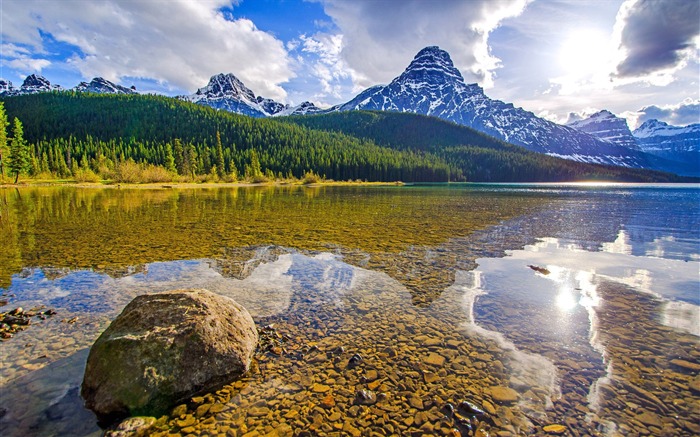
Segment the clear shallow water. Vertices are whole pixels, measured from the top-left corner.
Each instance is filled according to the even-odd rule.
[[[34,324],[2,345],[2,406],[8,410],[0,422],[4,435],[87,435],[98,432],[90,412],[82,409],[77,394],[87,349],[115,315],[137,294],[196,286],[231,296],[250,310],[259,325],[273,324],[287,339],[282,356],[262,351],[249,378],[212,397],[226,406],[221,412],[199,418],[190,432],[242,430],[287,433],[377,432],[381,434],[424,432],[446,434],[460,426],[440,412],[443,405],[465,400],[495,409],[483,426],[493,433],[533,434],[554,423],[566,425],[570,434],[650,434],[691,435],[698,432],[700,396],[692,387],[698,372],[670,361],[698,362],[700,223],[698,188],[626,186],[490,185],[437,187],[213,190],[174,191],[38,189],[0,192],[4,200],[3,240],[16,249],[0,274],[10,275],[3,292],[10,308],[46,305],[59,311],[55,317]],[[373,407],[353,406],[354,392],[363,387],[387,396]],[[349,370],[343,365],[355,351],[366,357],[361,368]],[[497,390],[507,386],[517,392],[517,401],[498,402]],[[182,430],[174,416],[161,424],[164,432]],[[329,392],[336,404],[327,410],[317,407]],[[331,354],[339,345],[346,350],[339,357]],[[531,269],[530,265],[548,269],[548,275]],[[379,378],[371,381],[365,376],[375,370]],[[318,393],[315,383],[329,388]]]

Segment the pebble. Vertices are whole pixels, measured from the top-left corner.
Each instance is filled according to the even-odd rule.
[[[443,366],[445,359],[444,357],[436,353],[431,353],[426,357],[424,358],[424,362],[427,364],[435,366]]]
[[[519,397],[518,393],[514,390],[510,388],[506,387],[498,386],[492,386],[489,390],[491,396],[496,402],[503,403],[513,403],[517,401]]]
[[[543,429],[546,433],[553,434],[561,434],[565,433],[567,429],[566,426],[565,426],[558,424],[551,424],[543,427]]]

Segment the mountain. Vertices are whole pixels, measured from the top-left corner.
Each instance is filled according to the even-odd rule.
[[[11,81],[3,79],[0,79],[0,95],[7,93],[11,93],[14,91],[14,87]]]
[[[652,119],[645,122],[633,132],[641,150],[654,155],[677,161],[693,163],[700,174],[700,122],[683,127],[673,126],[661,121]]]
[[[332,112],[315,115],[279,118],[280,121],[297,124],[312,129],[345,134],[389,148],[421,154],[437,156],[456,169],[470,182],[538,182],[601,180],[652,182],[688,180],[674,175],[646,170],[577,162],[550,156],[528,150],[520,146],[516,146],[462,125],[433,117],[403,112],[357,110]]]
[[[114,94],[133,94],[137,93],[135,87],[128,88],[111,82],[101,77],[95,77],[90,83],[82,82],[74,88],[75,91]]]
[[[21,95],[64,90],[60,85],[51,85],[48,79],[40,75],[32,74],[26,77],[22,85],[19,89],[14,88],[11,82],[4,79],[0,80],[0,95]]]
[[[637,151],[601,140],[589,134],[539,118],[532,113],[486,96],[482,88],[475,84],[466,84],[460,72],[454,66],[448,53],[437,47],[427,47],[418,53],[405,71],[388,85],[369,88],[347,103],[331,108],[336,111],[356,110],[360,109],[419,113],[440,118],[473,128],[513,144],[519,145],[534,151],[577,161],[618,165],[632,167],[649,167],[647,159]]]
[[[275,117],[280,116],[296,116],[318,114],[326,111],[317,107],[311,102],[306,101],[295,107],[288,107],[285,109],[274,114]]]
[[[180,96],[181,99],[202,105],[235,113],[256,117],[268,117],[288,108],[287,106],[270,99],[267,99],[257,96],[235,76],[231,73],[227,74],[218,74],[211,77],[208,85],[202,88],[198,89],[196,93],[188,96]]]
[[[609,111],[602,110],[585,119],[573,121],[566,125],[570,127],[588,133],[608,142],[639,151],[639,147],[635,138],[629,128],[625,119],[617,116]]]

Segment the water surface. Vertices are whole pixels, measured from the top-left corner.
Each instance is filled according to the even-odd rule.
[[[559,423],[572,435],[662,434],[691,435],[700,433],[699,359],[700,293],[698,282],[700,251],[700,190],[697,186],[631,185],[589,186],[542,184],[538,185],[457,185],[390,187],[276,187],[175,190],[132,190],[41,187],[0,190],[1,214],[0,291],[9,308],[46,305],[59,314],[34,324],[1,344],[2,407],[7,410],[0,422],[3,435],[98,435],[93,415],[82,408],[78,393],[86,351],[112,318],[136,295],[178,288],[199,287],[232,297],[249,309],[259,327],[272,325],[278,339],[258,352],[250,376],[189,404],[186,416],[161,418],[157,432],[206,433],[350,434],[471,433],[444,410],[467,400],[487,410],[488,416],[476,425],[494,435],[529,435]],[[355,393],[364,388],[381,395],[374,406],[354,405]],[[219,405],[198,418],[194,413],[201,404]],[[361,366],[346,366],[355,352],[364,357]],[[517,397],[507,401],[498,394],[508,387]]]

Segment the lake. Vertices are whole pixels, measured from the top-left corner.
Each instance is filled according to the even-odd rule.
[[[246,377],[193,400],[171,417],[159,418],[152,435],[501,435],[699,435],[700,429],[700,187],[696,185],[563,184],[454,184],[413,186],[265,187],[162,189],[32,187],[0,188],[0,312],[17,308],[57,311],[0,343],[0,433],[6,436],[101,435],[93,414],[82,407],[79,390],[88,349],[113,318],[137,295],[181,288],[204,288],[231,297],[245,306],[268,335]],[[377,397],[365,405],[355,399],[359,390],[371,391]],[[471,420],[465,401],[485,411]],[[363,357],[357,365],[347,366],[356,353]]]

